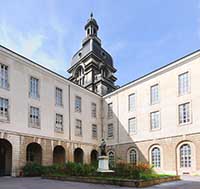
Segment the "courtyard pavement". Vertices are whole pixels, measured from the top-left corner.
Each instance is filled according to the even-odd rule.
[[[73,182],[59,181],[43,179],[39,178],[40,177],[34,178],[25,178],[5,177],[0,177],[0,189],[120,189],[132,189],[128,187],[123,187],[111,185],[102,185],[83,183]],[[167,183],[165,183],[151,187],[145,188],[148,189],[200,189],[200,177],[196,176],[195,177],[185,176],[182,181],[173,182]]]

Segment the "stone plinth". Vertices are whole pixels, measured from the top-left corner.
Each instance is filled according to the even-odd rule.
[[[115,172],[113,170],[109,170],[109,161],[108,156],[99,156],[98,159],[98,167],[97,172]]]

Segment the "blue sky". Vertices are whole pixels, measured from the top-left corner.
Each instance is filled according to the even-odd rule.
[[[66,0],[7,0],[1,1],[0,12],[0,44],[9,48],[65,76],[69,76],[66,71],[70,65],[71,58],[76,51],[81,47],[81,42],[85,35],[84,26],[88,18],[91,11],[93,11],[95,17],[100,27],[99,33],[103,46],[113,57],[115,66],[119,71],[115,74],[118,78],[117,84],[122,85],[168,63],[200,48],[200,0],[102,0],[76,0],[72,1]]]

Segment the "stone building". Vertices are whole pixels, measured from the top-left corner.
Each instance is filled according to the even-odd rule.
[[[70,161],[85,163],[90,163],[96,160],[98,155],[98,145],[102,137],[106,139],[110,164],[114,164],[120,159],[132,163],[147,162],[154,165],[156,171],[165,173],[180,174],[195,174],[200,173],[200,130],[200,92],[199,88],[200,64],[200,50],[194,52],[121,87],[117,88],[115,84],[116,79],[114,75],[116,71],[111,55],[101,47],[101,41],[98,37],[98,31],[99,27],[92,15],[85,26],[86,37],[83,41],[81,49],[73,56],[71,66],[68,71],[72,75],[68,79],[18,54],[0,45],[0,175],[19,175],[23,166],[28,162],[34,162],[45,165]]]

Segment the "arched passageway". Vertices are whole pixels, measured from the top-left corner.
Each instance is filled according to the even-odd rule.
[[[58,164],[65,163],[65,149],[61,146],[59,145],[55,147],[53,151],[53,162],[54,164]]]
[[[96,150],[92,150],[91,155],[91,162],[92,164],[97,162],[98,158],[98,152]]]
[[[12,165],[12,147],[11,143],[7,140],[3,139],[0,139],[0,176],[7,176],[11,175]]]
[[[40,144],[36,143],[31,143],[27,146],[26,153],[26,158],[27,162],[33,162],[38,164],[42,164],[42,148]]]
[[[76,148],[74,152],[74,162],[79,163],[83,163],[83,155],[84,157],[83,150],[80,148]]]

